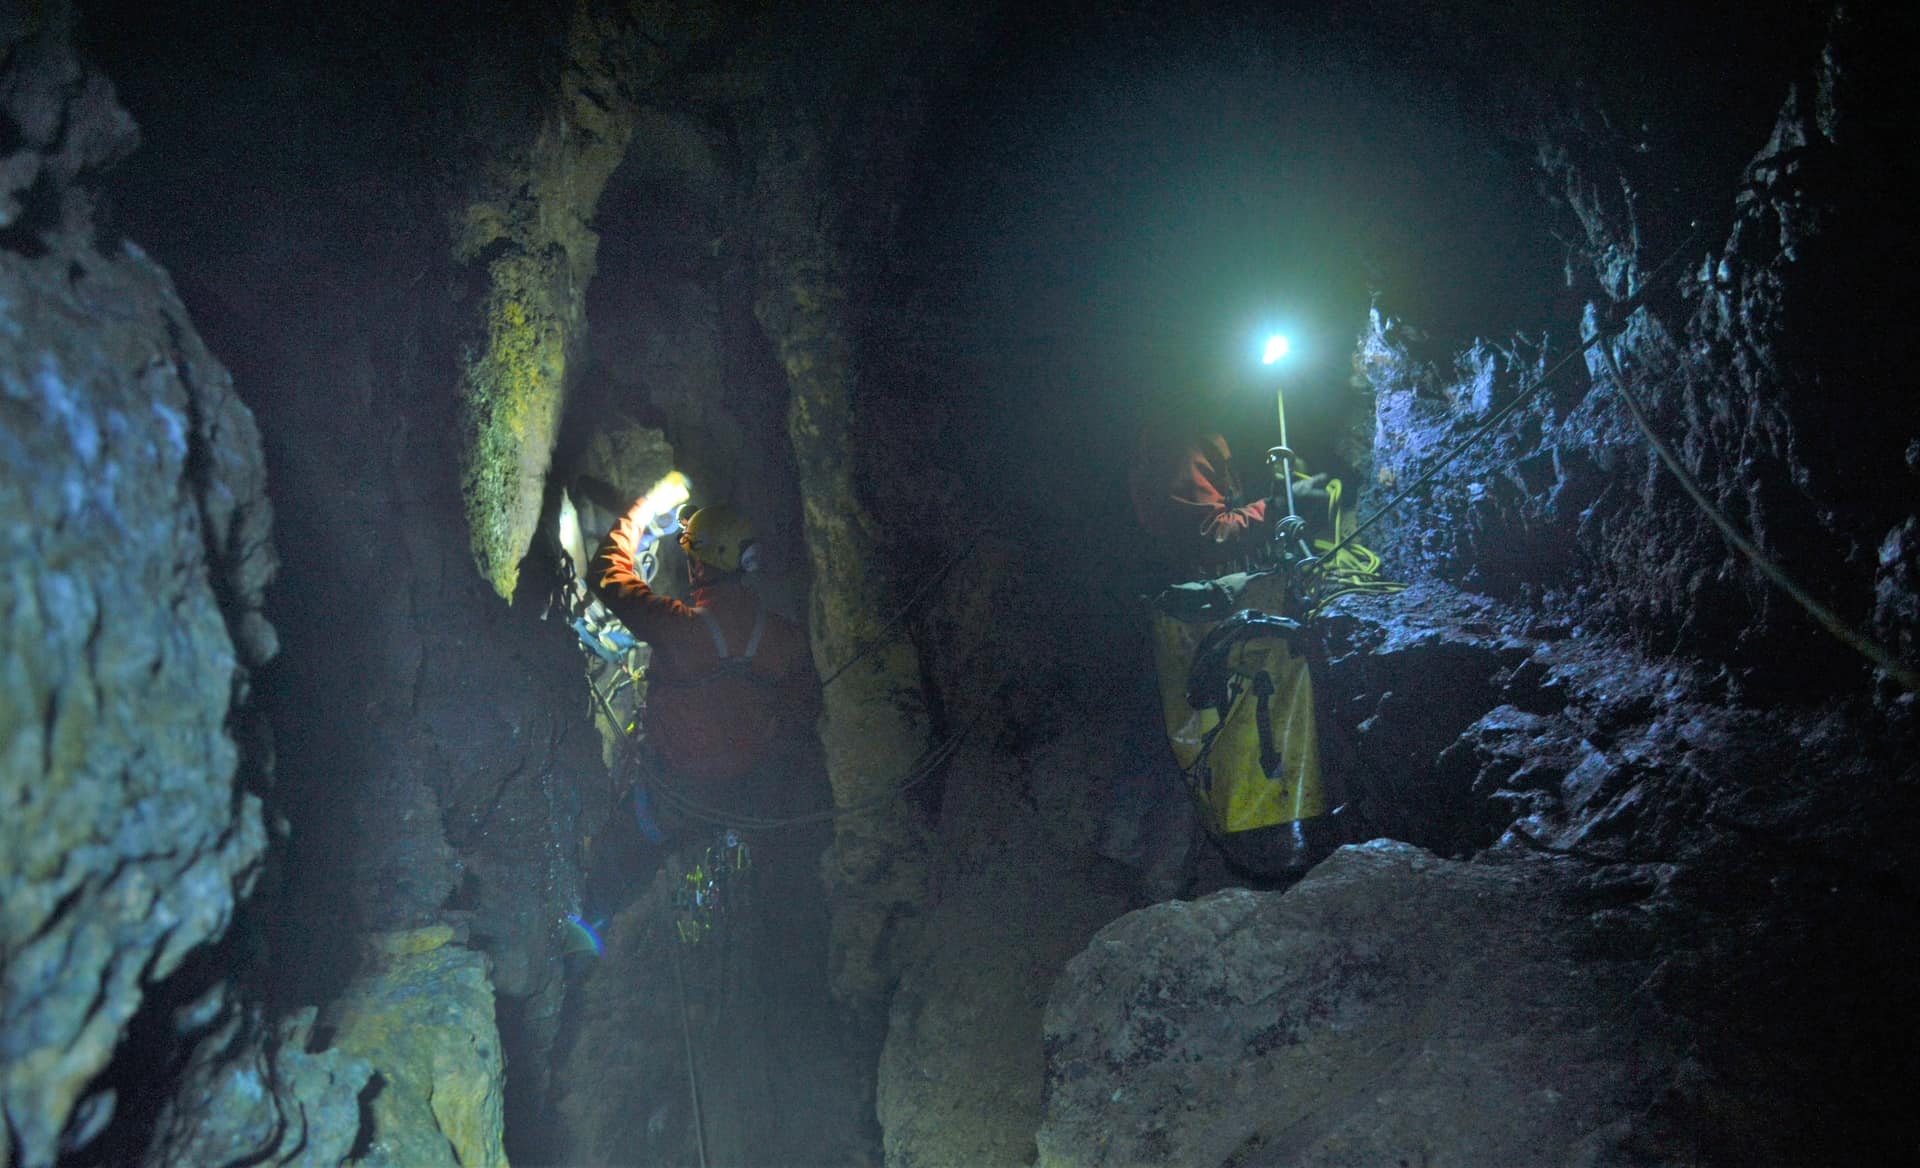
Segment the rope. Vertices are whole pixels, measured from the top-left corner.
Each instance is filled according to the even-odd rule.
[[[1354,543],[1358,536],[1432,480],[1457,457],[1484,437],[1555,378],[1565,368],[1612,332],[1618,332],[1634,312],[1640,308],[1661,276],[1669,269],[1701,231],[1697,222],[1665,260],[1641,281],[1640,290],[1620,304],[1617,324],[1610,330],[1602,328],[1555,364],[1533,384],[1525,388],[1467,436],[1444,453],[1423,473],[1330,547],[1328,557],[1336,555]]]
[[[889,641],[891,633],[918,605],[933,588],[950,573],[953,568],[974,551],[986,533],[987,526],[982,526],[962,548],[948,559],[941,567],[923,581],[909,598],[888,620],[875,635],[851,657],[836,668],[820,683],[823,690],[832,684],[852,667]]]
[[[669,945],[672,953],[678,991],[683,1037],[683,1045],[691,1099],[692,1116],[695,1132],[700,1168],[709,1168],[704,1133],[704,1119],[699,1090],[699,1084],[690,1030],[689,1011],[680,945]]]
[[[1381,558],[1372,549],[1345,538],[1353,529],[1352,514],[1340,506],[1343,488],[1339,478],[1329,478],[1325,485],[1332,539],[1313,539],[1315,577],[1319,584],[1307,613],[1308,619],[1316,618],[1334,599],[1351,594],[1390,595],[1405,591],[1408,583],[1386,580],[1380,576]]]
[[[1734,526],[1721,510],[1705,495],[1666,441],[1654,430],[1609,344],[1599,346],[1609,373],[1633,419],[1667,469],[1672,472],[1690,499],[1704,512],[1731,545],[1838,640],[1852,648],[1910,692],[1920,692],[1920,675],[1894,658],[1890,651],[1861,633],[1810,594]],[[1598,334],[1589,344],[1599,340]]]

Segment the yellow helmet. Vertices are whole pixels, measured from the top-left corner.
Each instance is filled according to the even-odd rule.
[[[726,572],[740,570],[756,535],[749,521],[726,504],[715,504],[696,510],[684,521],[679,538],[680,545],[690,559]]]

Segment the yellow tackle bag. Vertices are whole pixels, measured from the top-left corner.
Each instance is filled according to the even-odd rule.
[[[1226,836],[1324,816],[1338,804],[1321,768],[1312,683],[1300,625],[1251,606],[1262,601],[1257,586],[1232,600],[1249,606],[1228,616],[1219,600],[1193,604],[1207,584],[1181,598],[1164,594],[1153,615],[1153,643],[1163,714],[1172,749],[1211,832]],[[1275,613],[1282,609],[1278,596],[1267,598]]]

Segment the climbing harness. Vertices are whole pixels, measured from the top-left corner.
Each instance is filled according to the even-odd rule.
[[[673,902],[676,932],[681,942],[690,945],[698,943],[713,931],[716,922],[745,892],[740,882],[751,865],[751,852],[736,829],[728,828],[716,834],[697,860],[684,871],[675,883]]]
[[[630,733],[637,724],[639,710],[643,704],[652,649],[636,639],[596,600],[576,572],[573,556],[561,545],[556,558],[561,579],[543,620],[558,606],[575,635],[586,658],[587,682],[611,725]],[[630,707],[625,717],[613,710],[613,698],[630,689]]]

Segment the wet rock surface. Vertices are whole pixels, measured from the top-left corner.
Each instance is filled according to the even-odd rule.
[[[1667,194],[1644,192],[1604,152],[1543,149],[1543,159],[1593,263],[1597,305],[1578,326],[1581,339],[1607,331],[1633,394],[1716,508],[1842,620],[1857,627],[1902,608],[1912,492],[1908,445],[1917,423],[1910,396],[1888,391],[1885,372],[1912,364],[1910,331],[1883,323],[1889,305],[1910,301],[1912,237],[1886,209],[1910,168],[1902,125],[1885,100],[1898,50],[1917,36],[1908,15],[1850,10],[1833,20],[1825,52],[1805,69],[1739,181],[1693,230],[1659,220]],[[1380,526],[1379,542],[1403,572],[1433,573],[1502,598],[1571,606],[1584,622],[1607,622],[1658,648],[1727,663],[1749,684],[1785,698],[1863,682],[1861,663],[1729,545],[1655,457],[1597,349],[1558,373],[1487,441],[1458,458]],[[1360,359],[1378,395],[1377,486],[1398,491],[1515,396],[1533,390],[1573,347],[1568,342],[1477,343],[1448,370],[1420,360],[1378,317]],[[1634,315],[1612,319],[1630,296]],[[1665,251],[1641,246],[1660,235]]]
[[[0,1107],[6,1115],[0,1162],[40,1166],[96,1137],[112,1116],[113,1098],[86,1094],[152,987],[170,977],[193,950],[220,937],[253,879],[266,839],[255,785],[269,758],[236,745],[252,673],[276,652],[275,632],[261,616],[262,592],[275,567],[259,435],[226,370],[206,349],[166,273],[134,245],[98,243],[92,227],[96,173],[131,150],[137,135],[104,77],[78,64],[65,36],[70,12],[59,4],[0,17],[0,119],[7,127],[0,176],[0,556],[6,568],[0,698]]]

